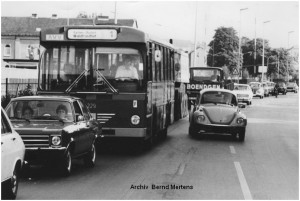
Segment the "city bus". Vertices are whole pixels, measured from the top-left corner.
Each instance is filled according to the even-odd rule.
[[[79,25],[77,26],[67,26],[42,30],[40,34],[40,44],[43,51],[39,65],[39,79],[38,94],[67,94],[85,99],[91,113],[102,123],[102,137],[113,138],[135,138],[143,144],[151,146],[156,139],[167,137],[167,127],[174,122],[175,117],[184,117],[187,113],[187,96],[185,90],[177,90],[184,88],[184,84],[177,81],[175,74],[182,69],[188,69],[188,65],[184,66],[180,65],[181,52],[170,43],[155,39],[142,31],[131,27],[112,25],[97,25],[91,26]],[[119,68],[124,70],[130,68],[131,72],[120,76]],[[179,105],[183,110],[176,110],[175,105]]]

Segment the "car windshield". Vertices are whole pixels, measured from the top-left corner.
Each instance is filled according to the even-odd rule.
[[[249,90],[248,86],[238,85],[236,86],[234,86],[234,90],[246,91]]]
[[[288,87],[294,87],[294,83],[288,83]]]
[[[210,91],[202,94],[200,104],[211,104],[209,103],[218,104],[235,105],[235,106],[237,105],[237,101],[235,96],[232,94],[227,92],[217,91]]]
[[[281,87],[285,87],[286,86],[285,83],[279,83],[280,88]]]
[[[60,120],[72,121],[74,120],[72,111],[70,103],[65,101],[49,100],[15,100],[17,101],[12,101],[9,105],[6,111],[9,118],[13,120],[16,119],[25,119],[30,120],[34,119],[45,120]]]

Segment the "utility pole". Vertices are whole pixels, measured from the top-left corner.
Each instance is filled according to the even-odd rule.
[[[240,15],[239,30],[239,43],[238,58],[238,65],[237,69],[238,73],[238,78],[237,83],[239,83],[240,65],[241,67],[241,11],[249,9],[247,8],[243,8],[241,9],[240,10]]]
[[[271,21],[267,21],[263,22],[263,48],[262,63],[263,68],[262,66],[263,69],[262,70],[262,77],[261,82],[263,82],[264,76],[264,24],[269,22]]]
[[[195,68],[196,64],[196,57],[197,41],[197,24],[198,8],[198,3],[196,0],[196,10],[195,21],[195,25],[194,40],[194,58],[193,65]]]

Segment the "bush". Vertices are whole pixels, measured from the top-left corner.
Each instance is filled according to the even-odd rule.
[[[18,93],[18,96],[30,96],[34,95],[32,91],[32,87],[29,83],[24,90],[20,90]]]

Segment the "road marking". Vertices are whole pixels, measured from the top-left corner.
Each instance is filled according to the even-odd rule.
[[[241,187],[243,194],[245,200],[252,200],[252,196],[250,191],[246,180],[243,173],[241,166],[239,162],[234,162],[234,163],[237,173]]]
[[[178,166],[177,175],[182,175],[185,169],[186,164],[185,163],[181,163],[179,167]]]
[[[234,146],[229,146],[231,154],[236,154],[236,152]]]

